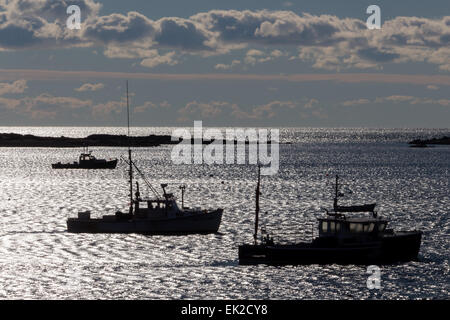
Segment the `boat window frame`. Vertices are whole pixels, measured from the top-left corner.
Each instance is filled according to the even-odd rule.
[[[328,233],[328,221],[321,221],[321,227],[320,229],[322,233]]]

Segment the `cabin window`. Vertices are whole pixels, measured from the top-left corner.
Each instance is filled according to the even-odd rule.
[[[368,224],[364,224],[363,227],[363,232],[366,232],[364,233],[368,232],[369,228],[369,225]]]
[[[330,232],[335,232],[335,222],[330,222]]]
[[[363,231],[363,224],[356,224],[356,232],[358,232],[359,233]]]
[[[385,231],[384,230],[386,226],[386,224],[382,223],[384,224],[379,224],[378,228],[380,232],[381,231]]]
[[[340,223],[336,223],[336,231],[340,231],[341,227],[341,224]]]
[[[369,230],[367,231],[372,232],[373,232],[375,224],[374,223],[370,223],[369,226]]]
[[[321,227],[322,231],[323,232],[327,232],[328,227],[328,223],[324,221],[323,223],[322,221],[322,229]]]
[[[350,232],[359,233],[363,231],[363,224],[359,223],[350,223],[349,228],[350,228]]]

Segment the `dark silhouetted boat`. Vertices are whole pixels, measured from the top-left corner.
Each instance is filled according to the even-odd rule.
[[[352,206],[338,206],[338,179],[336,175],[336,182],[334,204],[332,211],[326,211],[327,217],[318,219],[319,235],[311,242],[305,242],[290,244],[278,244],[268,235],[263,236],[259,244],[257,237],[259,213],[259,197],[260,179],[258,175],[258,182],[256,190],[256,206],[254,244],[239,245],[239,264],[273,264],[277,265],[290,264],[385,264],[410,261],[417,259],[421,243],[422,231],[396,231],[387,228],[388,220],[378,216],[374,210],[375,204]],[[357,213],[367,213],[371,216],[357,217],[349,217],[344,213]]]
[[[129,182],[130,202],[128,212],[123,212],[119,211],[112,215],[105,215],[100,218],[91,218],[91,212],[79,212],[77,218],[69,218],[67,221],[68,232],[77,233],[125,233],[158,234],[164,235],[169,234],[201,234],[216,233],[220,226],[223,210],[222,208],[214,209],[188,208],[184,206],[184,195],[185,187],[181,185],[182,195],[182,204],[181,209],[178,205],[175,196],[171,193],[166,192],[166,184],[161,185],[163,192],[161,196],[132,160],[131,148],[129,146],[128,151],[128,160],[124,159],[127,163],[129,167]],[[151,198],[142,198],[141,195],[138,182],[136,182],[136,191],[133,197],[133,169],[135,169],[154,196]],[[127,84],[128,137],[129,135],[129,114],[128,91],[128,82]]]
[[[115,169],[119,160],[115,159],[108,160],[102,159],[96,159],[92,154],[92,152],[85,149],[79,157],[79,162],[67,163],[64,164],[60,162],[51,165],[53,169]]]

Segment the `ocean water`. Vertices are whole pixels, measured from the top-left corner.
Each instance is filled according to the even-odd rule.
[[[391,227],[402,230],[421,229],[424,234],[418,261],[381,267],[381,289],[367,289],[368,272],[364,266],[319,265],[274,267],[270,266],[238,266],[237,245],[252,240],[256,167],[249,165],[173,165],[170,160],[171,146],[134,149],[134,156],[138,165],[153,184],[168,183],[171,191],[179,195],[179,185],[187,184],[185,202],[187,206],[218,207],[225,208],[219,234],[164,237],[139,235],[71,234],[66,232],[66,219],[84,210],[91,210],[94,215],[110,214],[127,206],[126,164],[121,161],[114,171],[52,170],[50,164],[57,161],[72,162],[78,157],[80,149],[26,148],[0,148],[0,298],[5,299],[325,299],[384,299],[449,298],[450,206],[449,187],[450,147],[444,146],[423,149],[409,148],[406,142],[415,138],[449,135],[450,129],[322,129],[293,128],[281,130],[281,141],[293,143],[280,145],[280,168],[277,175],[262,177],[261,218],[266,229],[281,241],[308,241],[317,233],[315,219],[323,214],[322,208],[332,205],[333,176],[337,173],[341,176],[346,194],[342,201],[359,203],[376,201],[379,214],[391,218]],[[0,132],[26,133],[49,136],[85,136],[92,133],[126,133],[123,128],[9,128],[0,128]],[[119,157],[126,154],[126,148],[98,148],[93,149],[96,156],[104,158]],[[133,128],[133,134],[170,133],[173,128]]]

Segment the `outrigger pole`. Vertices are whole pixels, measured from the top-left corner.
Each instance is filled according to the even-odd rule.
[[[127,101],[127,121],[128,133],[127,131],[128,137],[128,147],[129,167],[129,175],[130,195],[130,201],[129,214],[132,215],[133,213],[133,168],[131,151],[130,130],[130,126],[129,95],[128,84],[128,80],[126,81]]]
[[[259,209],[260,211],[259,205],[260,187],[260,166],[258,163],[258,180],[256,190],[256,200],[255,219],[255,223],[254,238],[254,242],[256,246],[257,244],[257,237],[259,218]]]

